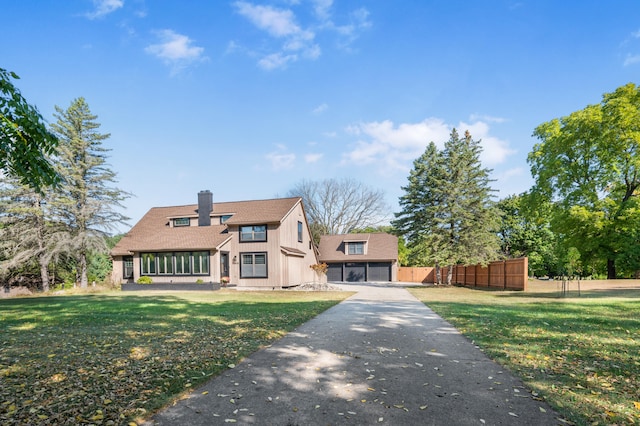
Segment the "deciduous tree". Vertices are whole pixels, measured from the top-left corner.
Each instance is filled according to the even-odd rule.
[[[57,138],[47,129],[42,117],[36,108],[30,105],[10,80],[19,78],[16,74],[0,68],[0,171],[4,171],[17,178],[24,184],[36,189],[54,184],[57,180],[57,174],[48,158],[56,151]]]
[[[298,196],[302,198],[306,212],[315,241],[319,242],[319,236],[327,234],[345,234],[354,229],[378,225],[387,221],[389,208],[384,200],[384,191],[373,189],[353,179],[346,178],[341,180],[335,179],[328,179],[320,181],[304,180],[297,184],[288,192],[288,196]]]
[[[535,129],[534,134],[541,142],[535,145],[528,157],[535,183],[532,191],[535,195],[553,202],[556,207],[553,223],[555,233],[562,238],[564,247],[574,247],[580,252],[582,264],[595,264],[599,258],[607,262],[607,278],[617,278],[617,265],[634,270],[640,269],[640,259],[637,247],[640,240],[640,208],[637,195],[640,184],[640,88],[631,83],[604,95],[600,104],[590,105],[565,117],[558,118],[542,124]]]

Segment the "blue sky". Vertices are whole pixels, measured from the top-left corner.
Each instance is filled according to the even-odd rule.
[[[482,139],[484,166],[493,169],[494,186],[500,197],[529,190],[532,181],[526,159],[536,140],[530,136],[537,125],[600,101],[601,95],[629,82],[640,83],[640,4],[636,0],[600,1],[345,0],[194,1],[172,0],[29,0],[4,3],[0,67],[19,74],[18,89],[52,123],[55,105],[65,108],[77,97],[84,97],[101,125],[100,131],[112,135],[104,144],[111,150],[109,162],[119,178],[118,187],[135,194],[126,203],[132,226],[150,207],[195,203],[198,190],[211,189],[217,202],[282,197],[299,180],[351,177],[384,191],[392,212],[414,161],[432,140],[442,147],[452,127],[470,131],[474,139]]]

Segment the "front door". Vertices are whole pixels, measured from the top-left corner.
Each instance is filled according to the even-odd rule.
[[[227,252],[221,252],[220,255],[220,278],[225,277],[229,277],[229,253]]]

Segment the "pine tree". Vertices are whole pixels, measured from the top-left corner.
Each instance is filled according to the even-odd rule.
[[[87,255],[90,250],[104,253],[107,249],[104,238],[107,232],[114,229],[115,225],[125,223],[128,218],[117,211],[124,199],[128,198],[129,194],[111,185],[115,183],[116,175],[108,166],[106,153],[110,150],[103,147],[102,142],[111,136],[107,134],[98,133],[100,124],[96,122],[97,116],[91,113],[88,105],[82,97],[73,101],[67,110],[56,107],[57,122],[51,128],[58,138],[60,144],[56,167],[63,180],[50,203],[52,211],[56,217],[68,227],[71,236],[69,249],[76,254],[77,264],[76,278],[82,288],[88,286],[87,270]]]
[[[57,225],[49,220],[45,199],[45,194],[20,183],[16,179],[6,176],[0,185],[0,248],[1,256],[0,268],[3,275],[8,275],[11,271],[24,270],[31,267],[35,261],[40,272],[42,291],[48,291],[50,282],[49,267],[52,260],[64,250],[68,236],[65,228]],[[49,189],[48,195],[52,194]]]
[[[408,186],[402,188],[406,193],[400,198],[401,212],[397,214],[393,226],[407,238],[413,259],[418,259],[421,264],[435,264],[438,283],[442,282],[439,273],[440,266],[449,266],[448,271],[447,284],[451,283],[453,266],[459,264],[487,263],[498,255],[499,244],[496,232],[499,225],[499,215],[491,199],[493,191],[490,186],[489,169],[483,168],[479,159],[481,148],[478,141],[474,141],[467,131],[462,139],[454,128],[443,150],[439,152],[433,143],[429,144],[424,154],[414,162],[414,168],[410,173]]]

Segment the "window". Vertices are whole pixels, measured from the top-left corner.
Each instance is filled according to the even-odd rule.
[[[298,222],[298,242],[302,243],[303,241],[303,223],[299,221]]]
[[[173,220],[173,223],[174,227],[189,226],[190,226],[190,219],[188,218],[177,218]]]
[[[266,225],[259,225],[255,226],[240,226],[240,242],[259,242],[266,241],[267,239]]]
[[[128,279],[133,278],[134,274],[133,267],[133,257],[131,256],[124,256],[123,259],[123,277],[124,279]]]
[[[347,243],[348,247],[348,254],[351,255],[363,255],[364,253],[364,242],[349,242]]]
[[[204,251],[202,252],[193,252],[193,274],[197,275],[200,274],[209,274],[209,252]]]
[[[184,252],[144,253],[141,254],[141,275],[209,275],[209,251],[202,251],[200,252]]]
[[[233,216],[231,215],[224,215],[220,216],[220,224],[223,224]]]
[[[267,253],[241,253],[241,278],[267,278]]]
[[[158,274],[162,274],[166,275],[173,274],[173,253],[158,253],[156,258],[158,266]]]
[[[175,274],[178,275],[185,274],[187,275],[191,273],[191,253],[187,252],[179,252],[175,254]]]
[[[156,257],[154,253],[143,253],[141,257],[141,275],[156,275]]]

